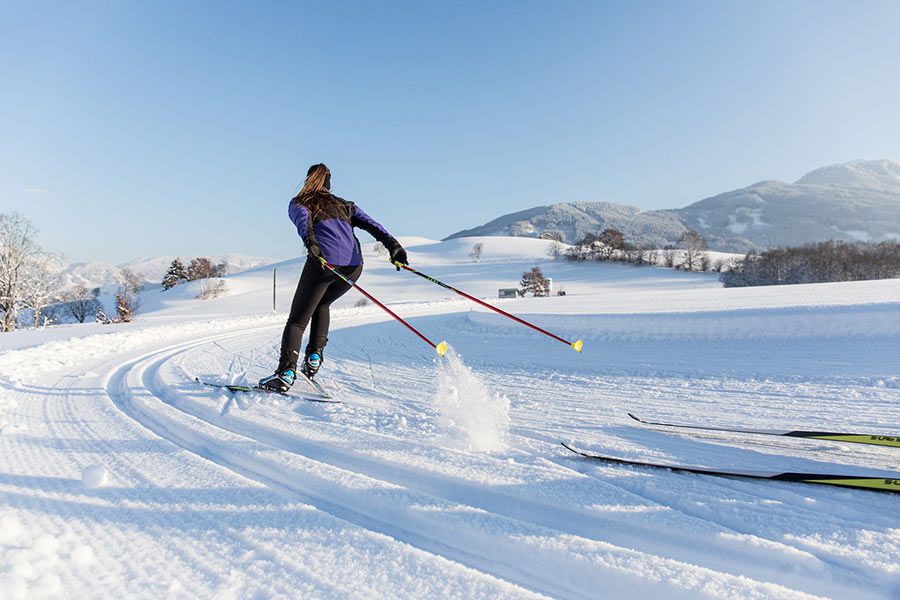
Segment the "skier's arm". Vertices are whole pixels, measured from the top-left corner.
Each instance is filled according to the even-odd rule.
[[[362,210],[358,206],[354,205],[351,220],[351,224],[366,231],[389,249],[393,246],[400,245],[395,238],[389,234],[385,228]]]
[[[307,235],[307,229],[308,211],[305,206],[292,201],[289,205],[288,214],[289,217],[296,227],[299,234],[305,244],[308,244]]]
[[[353,209],[351,222],[354,227],[361,228],[373,236],[376,240],[380,242],[389,250],[400,247],[399,243],[394,237],[389,234],[385,228],[357,206],[354,204]]]
[[[309,237],[309,214],[307,208],[301,204],[292,201],[289,205],[288,213],[289,217],[296,227],[299,234],[304,244],[313,255],[318,257],[321,256],[321,251],[316,243],[311,244]]]
[[[358,227],[366,231],[387,248],[390,254],[390,259],[392,263],[397,262],[408,265],[408,260],[406,252],[401,245],[394,237],[389,234],[385,228],[373,219],[354,203],[351,222],[353,226]]]

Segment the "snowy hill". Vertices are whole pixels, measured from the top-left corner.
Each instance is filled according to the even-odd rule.
[[[482,226],[452,234],[447,239],[477,235],[508,235],[534,237],[546,232],[558,232],[570,243],[583,237],[585,233],[598,233],[608,227],[618,228],[633,243],[659,246],[675,242],[687,227],[702,233],[713,249],[730,252],[798,245],[832,239],[855,241],[873,241],[900,240],[900,163],[891,160],[854,161],[822,168],[809,173],[793,184],[776,181],[767,181],[705,199],[681,209],[649,211],[611,203],[568,203],[539,207],[500,217]]]
[[[445,241],[404,239],[413,266],[569,340],[583,339],[583,353],[391,265],[369,245],[361,285],[432,340],[447,340],[452,351],[441,360],[427,344],[352,290],[335,304],[323,368],[318,377],[340,403],[308,402],[313,390],[298,381],[289,397],[231,393],[195,382],[249,383],[272,371],[302,258],[228,275],[223,298],[197,301],[195,283],[144,293],[144,311],[129,325],[69,325],[0,336],[0,598],[96,597],[157,598],[636,598],[894,599],[900,586],[896,494],[812,484],[717,477],[585,459],[562,448],[560,441],[615,458],[743,472],[832,474],[897,481],[898,447],[638,424],[626,414],[690,425],[776,431],[798,429],[898,436],[900,419],[900,280],[726,289],[711,275],[614,264],[554,262],[545,254],[551,242],[530,238],[485,237]],[[523,271],[538,265],[567,296],[497,300],[497,288],[515,286]],[[277,269],[277,308],[272,312],[272,268]],[[468,256],[476,242],[485,244],[480,263]]]
[[[175,256],[162,256],[153,258],[139,259],[118,265],[102,262],[74,263],[68,266],[64,273],[64,289],[79,284],[89,289],[100,287],[106,289],[113,287],[117,284],[117,277],[120,269],[127,268],[142,276],[144,280],[153,283],[159,283]],[[230,274],[238,273],[261,265],[276,262],[272,259],[248,256],[232,253],[207,257],[215,264],[226,263],[226,272]],[[187,263],[193,257],[180,257]]]

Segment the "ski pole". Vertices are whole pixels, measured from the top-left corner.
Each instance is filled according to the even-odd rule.
[[[435,349],[439,356],[444,356],[448,349],[446,342],[442,341],[436,344],[429,339],[398,315],[381,302],[374,297],[353,281],[338,271],[335,267],[331,265],[320,256],[319,259],[323,266],[330,270],[346,283],[353,287],[367,298],[377,305],[402,324],[416,335]]]
[[[574,342],[571,342],[561,337],[543,329],[503,310],[472,296],[404,264],[395,261],[393,263],[396,267],[404,269],[417,275],[431,282],[456,293],[483,306],[548,336],[558,341],[565,343],[580,353],[582,351],[583,343],[580,339]]]

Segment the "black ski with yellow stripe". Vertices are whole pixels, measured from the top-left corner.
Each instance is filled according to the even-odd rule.
[[[225,389],[233,393],[245,393],[258,392],[278,395],[290,398],[297,398],[311,402],[332,403],[340,403],[340,401],[335,399],[316,383],[304,377],[306,380],[311,382],[319,395],[312,397],[286,392],[281,392],[255,386],[228,384],[222,384],[203,381],[198,378],[194,378],[196,382],[206,386]]]
[[[626,413],[634,420],[647,425],[701,430],[753,434],[810,439],[886,446],[900,448],[900,436],[892,436],[872,434],[862,434],[791,430],[767,430],[731,428],[649,421],[640,418],[631,413]]]
[[[900,493],[900,473],[892,477],[879,477],[786,472],[776,473],[732,471],[725,471],[678,465],[623,459],[594,454],[580,450],[562,442],[563,446],[569,451],[589,459],[615,464],[654,468],[720,477],[743,478],[772,481],[782,481],[824,485],[893,493]]]

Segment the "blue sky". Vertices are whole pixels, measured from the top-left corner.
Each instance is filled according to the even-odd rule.
[[[763,179],[794,180],[815,167],[860,158],[900,158],[900,2],[531,2],[518,0],[489,2],[3,2],[0,23],[0,212],[19,209],[41,229],[41,244],[74,260],[120,261],[163,254],[198,255],[230,252],[284,258],[302,253],[284,208],[312,162],[325,161],[333,170],[335,192],[358,203],[396,235],[444,236],[512,211],[563,201],[613,201],[646,208],[674,208]]]

